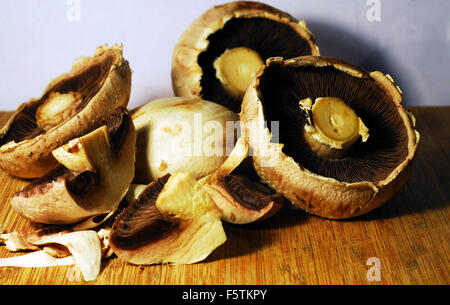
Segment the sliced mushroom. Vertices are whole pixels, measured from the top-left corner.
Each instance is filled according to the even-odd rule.
[[[61,75],[51,81],[40,98],[32,99],[28,102],[21,105],[0,130],[0,168],[12,175],[25,178],[35,178],[43,176],[58,166],[58,161],[52,156],[52,151],[73,139],[84,135],[99,127],[104,119],[118,106],[126,106],[129,100],[131,85],[131,71],[127,62],[122,56],[122,46],[100,46],[95,52],[94,56],[89,58],[83,57],[75,61],[71,71]]]
[[[2,237],[11,251],[15,251],[24,249],[36,251],[25,255],[6,258],[0,258],[0,266],[35,267],[45,267],[77,264],[79,267],[86,281],[94,280],[100,272],[101,258],[101,244],[97,232],[91,230],[74,232],[63,230],[55,230],[52,228],[49,230],[41,230],[33,232],[19,232],[5,233]],[[22,246],[18,248],[11,248],[11,244],[17,243]],[[65,255],[59,256],[60,252],[65,252]]]
[[[125,195],[134,176],[135,144],[136,138],[134,126],[126,109],[121,107],[115,109],[109,117],[105,118],[104,125],[84,136],[72,140],[53,151],[53,155],[60,165],[46,176],[36,179],[20,191],[11,197],[10,202],[14,210],[23,216],[34,222],[52,224],[76,224],[91,217],[99,217],[104,220],[104,214],[110,214],[117,209],[120,202]],[[91,221],[91,226],[83,226],[83,229],[98,226],[100,222]]]
[[[137,134],[136,171],[134,183],[147,184],[167,174],[181,171],[190,173],[196,179],[206,176],[219,167],[227,157],[228,149],[231,150],[236,140],[235,131],[235,125],[239,128],[238,118],[236,114],[219,104],[197,98],[193,99],[178,97],[168,97],[154,100],[133,110],[132,117]]]
[[[401,104],[401,91],[381,72],[368,73],[352,65],[333,58],[305,56],[292,59],[273,58],[269,59],[264,69],[260,71],[249,88],[244,98],[241,116],[242,129],[251,146],[256,171],[270,186],[290,200],[295,206],[317,215],[334,219],[348,218],[366,213],[385,203],[401,188],[406,181],[411,163],[415,153],[419,139],[419,133],[415,130],[407,113]],[[360,134],[356,142],[351,135],[345,154],[321,156],[305,135],[305,129],[319,122],[312,122],[306,108],[299,106],[299,102],[309,99],[315,102],[317,98],[331,98],[332,103],[319,111],[319,116],[331,121],[333,115],[341,116],[341,105],[331,108],[337,100],[344,103],[355,112],[355,123],[359,118],[368,129],[360,133],[360,123],[351,125],[349,134]],[[279,121],[279,130],[264,127],[266,122]],[[271,143],[273,137],[278,138],[280,143]]]
[[[161,263],[190,264],[203,260],[215,249],[226,241],[226,237],[221,220],[221,213],[210,196],[197,181],[188,174],[179,172],[173,175],[168,174],[153,182],[119,215],[112,228],[109,243],[114,252],[119,258],[134,264],[157,264]]]
[[[173,51],[172,64],[172,84],[175,95],[187,97],[201,97],[221,104],[239,114],[243,95],[255,74],[264,64],[265,60],[274,56],[281,56],[288,58],[304,55],[320,55],[313,35],[306,26],[304,21],[299,21],[290,15],[266,4],[252,1],[235,1],[213,7],[201,15],[183,32]]]
[[[283,197],[261,182],[253,167],[252,157],[249,156],[249,149],[248,144],[243,137],[240,137],[231,153],[223,164],[215,171],[211,174],[203,178],[199,181],[210,194],[216,204],[222,211],[222,219],[227,222],[235,224],[246,224],[264,220],[272,216],[280,210],[284,201]]]

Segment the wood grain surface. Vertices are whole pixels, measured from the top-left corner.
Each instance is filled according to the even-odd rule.
[[[205,261],[190,265],[169,265],[135,266],[114,257],[103,262],[100,274],[96,280],[88,282],[74,280],[69,276],[71,267],[32,268],[0,267],[0,285],[19,284],[61,285],[84,284],[126,285],[195,284],[233,285],[252,284],[261,285],[302,284],[450,284],[450,233],[449,220],[450,188],[450,107],[411,107],[417,119],[417,129],[422,134],[411,176],[406,185],[392,200],[371,213],[353,219],[340,221],[323,219],[300,211],[284,210],[271,219],[261,223],[242,226],[224,224],[228,241],[214,251]],[[36,225],[22,218],[11,209],[8,200],[10,196],[30,182],[9,176],[0,171],[0,225],[7,231],[36,229]],[[10,252],[0,245],[0,258],[24,254]],[[373,268],[379,266],[379,281],[371,279]],[[0,114],[0,126],[5,123],[10,113],[4,112]],[[380,263],[373,265],[371,257]]]

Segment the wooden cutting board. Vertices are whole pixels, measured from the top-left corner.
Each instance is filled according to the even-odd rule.
[[[191,265],[169,265],[137,266],[131,265],[115,257],[103,262],[101,272],[95,281],[87,282],[74,280],[69,277],[69,267],[31,268],[0,267],[0,284],[53,284],[103,284],[110,285],[124,284],[189,284],[240,285],[245,284],[266,285],[295,284],[450,284],[450,209],[450,107],[410,107],[417,119],[417,129],[422,135],[411,176],[406,186],[391,200],[383,206],[368,214],[351,220],[329,220],[310,215],[302,211],[283,211],[272,218],[262,223],[242,226],[225,224],[228,241],[212,253],[205,261]],[[5,172],[0,172],[0,224],[5,231],[32,230],[37,226],[17,215],[10,207],[7,198],[30,182],[8,176]],[[0,258],[24,254],[13,253],[0,246]],[[10,113],[4,111],[0,116],[0,126],[5,123]]]

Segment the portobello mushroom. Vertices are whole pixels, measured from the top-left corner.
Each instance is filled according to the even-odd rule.
[[[366,213],[385,203],[405,184],[419,140],[419,134],[414,128],[411,117],[401,104],[402,97],[400,88],[393,83],[393,78],[378,71],[368,73],[353,65],[334,58],[317,56],[305,56],[286,60],[279,57],[269,59],[264,67],[258,74],[247,91],[242,105],[241,128],[252,150],[255,168],[258,174],[267,184],[290,200],[294,206],[320,216],[332,219],[340,219],[352,217]],[[278,130],[272,130],[271,124],[264,123],[273,121],[279,122]]]
[[[131,86],[131,71],[128,63],[122,56],[122,47],[117,45],[110,47],[106,45],[97,48],[93,57],[81,57],[75,61],[70,71],[57,77],[50,82],[40,98],[34,98],[20,106],[0,130],[0,168],[10,174],[21,178],[34,178],[41,177],[57,167],[58,163],[52,154],[53,150],[75,138],[82,136],[101,126],[103,119],[109,115],[116,107],[122,106],[126,107],[129,99]]]
[[[195,20],[182,34],[173,51],[172,64],[172,82],[175,95],[186,97],[200,96],[205,99],[219,103],[239,114],[243,95],[253,77],[268,58],[275,56],[281,56],[288,58],[304,55],[320,55],[313,35],[306,26],[305,21],[299,21],[287,13],[265,4],[259,2],[235,1],[216,6],[208,10]]]
[[[244,137],[240,137],[237,142],[233,150],[225,161],[219,168],[209,175],[199,180],[200,184],[206,189],[222,212],[222,220],[234,224],[247,224],[262,221],[271,217],[277,213],[282,207],[284,202],[284,198],[261,181],[254,168],[252,158],[249,154],[249,147]]]
[[[127,192],[134,175],[135,148],[136,138],[134,126],[126,109],[118,106],[103,122],[102,126],[84,136],[73,139],[53,151],[53,157],[59,162],[57,167],[42,177],[34,180],[10,198],[11,207],[20,215],[34,222],[49,224],[76,225],[78,229],[87,229],[98,225],[117,210],[120,202]]]

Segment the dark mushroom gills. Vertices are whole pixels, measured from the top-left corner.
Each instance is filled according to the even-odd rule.
[[[12,196],[10,202],[13,209],[22,216],[34,222],[49,224],[75,225],[79,228],[95,227],[100,224],[95,219],[100,216],[102,221],[106,220],[105,215],[112,215],[117,209],[120,202],[127,192],[134,175],[135,146],[136,140],[135,130],[130,116],[125,108],[120,107],[115,109],[109,117],[105,118],[101,127],[79,138],[74,139],[54,150],[53,154],[59,165],[44,176],[34,180],[23,189]]]
[[[203,188],[190,174],[181,172],[171,175],[166,175],[149,184],[133,202],[119,215],[114,224],[109,237],[110,245],[119,258],[134,264],[145,264],[145,265],[166,263],[179,264],[191,264],[203,260],[215,249],[226,241],[226,237],[221,220],[221,213],[210,196]]]
[[[397,87],[380,72],[366,72],[352,65],[333,58],[316,56],[304,56],[292,59],[272,58],[258,74],[244,97],[241,118],[250,146],[255,152],[253,157],[256,170],[266,183],[286,197],[296,206],[321,216],[331,218],[346,218],[366,213],[384,203],[396,193],[406,181],[419,138],[406,111],[401,104],[401,94]],[[271,125],[265,128],[264,122],[279,121],[278,143],[272,143]],[[246,128],[249,122],[256,122],[256,128]]]

